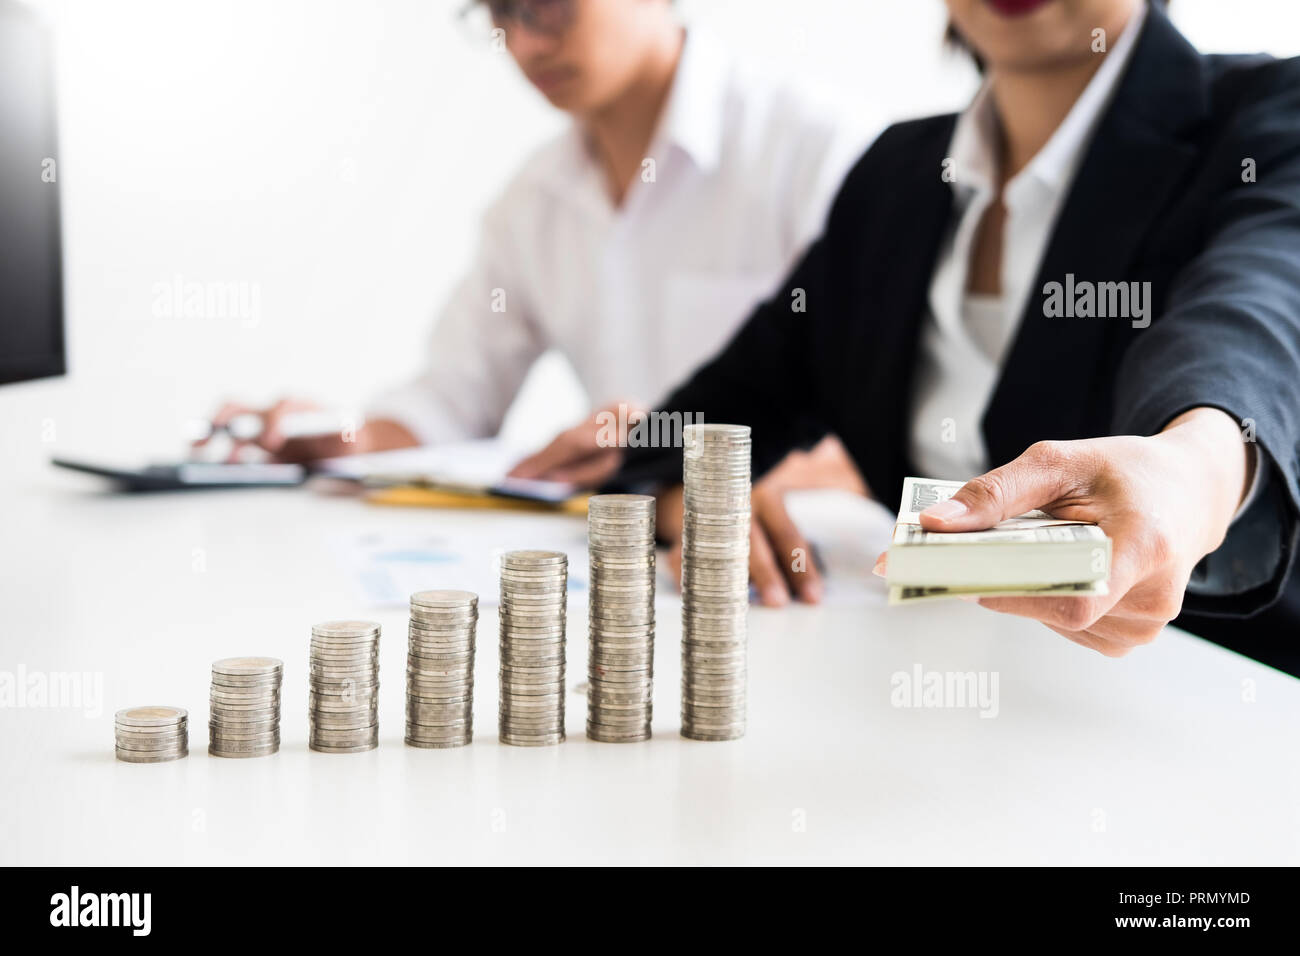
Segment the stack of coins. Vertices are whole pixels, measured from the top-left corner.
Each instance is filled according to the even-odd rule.
[[[500,683],[499,738],[502,743],[521,746],[546,746],[565,741],[564,701],[567,556],[561,552],[525,550],[509,552],[502,556],[500,586]]]
[[[746,726],[746,670],[750,509],[751,439],[748,425],[696,424],[684,427],[684,509],[682,545],[682,736],[702,740],[728,740],[743,737]]]
[[[655,499],[645,495],[596,495],[588,500],[588,541],[590,561],[588,691],[587,737],[604,742],[629,742],[645,740],[651,737],[653,668],[655,569]]]
[[[377,712],[379,681],[378,648],[381,628],[378,623],[362,621],[334,621],[312,626],[309,671],[309,745],[312,750],[333,753],[350,753],[374,749],[378,743],[378,719]]]
[[[208,753],[213,756],[241,758],[268,755],[278,751],[280,742],[280,703],[283,663],[277,659],[262,657],[240,657],[220,660],[212,664]]]
[[[188,739],[187,710],[165,706],[147,706],[120,710],[115,715],[116,758],[126,762],[144,763],[163,762],[188,756]]]
[[[472,739],[473,672],[478,598],[473,592],[453,590],[427,590],[412,594],[410,604],[405,743],[422,748],[450,748],[469,744]]]

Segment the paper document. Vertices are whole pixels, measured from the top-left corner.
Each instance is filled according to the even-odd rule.
[[[331,476],[356,480],[392,478],[396,484],[403,478],[416,478],[484,490],[500,482],[508,472],[526,453],[495,438],[431,446],[426,446],[327,459],[317,464],[317,471]]]
[[[511,547],[493,546],[470,534],[455,534],[375,532],[337,540],[335,547],[336,557],[355,583],[360,600],[372,607],[407,607],[411,593],[428,589],[462,589],[477,593],[481,605],[497,605],[499,596],[499,556],[506,550],[534,548],[561,550],[569,555],[568,586],[570,600],[585,599],[588,574],[585,529],[577,526],[571,536],[557,536],[551,527],[528,534],[526,525],[521,525],[521,533],[512,536]]]

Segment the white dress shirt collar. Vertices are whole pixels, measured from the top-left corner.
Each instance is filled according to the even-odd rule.
[[[720,161],[725,130],[725,106],[728,93],[728,59],[696,28],[687,32],[669,93],[648,152],[649,157],[661,164],[670,152],[679,151],[701,172],[711,172]],[[574,121],[550,155],[550,161],[538,169],[539,181],[549,186],[557,196],[595,204],[607,212],[611,211],[603,171],[592,150],[580,122]]]
[[[923,323],[918,371],[914,388],[910,454],[920,473],[942,478],[967,478],[986,469],[987,455],[981,429],[983,414],[994,391],[1064,203],[1098,125],[1117,88],[1147,16],[1146,5],[1139,6],[1062,122],[1030,162],[1005,184],[1002,197],[1007,213],[1003,226],[999,300],[988,302],[966,295],[969,260],[983,214],[997,196],[999,121],[987,83],[957,120],[949,147],[955,203],[951,232],[937,260],[929,292],[929,309]]]
[[[720,160],[723,140],[728,66],[726,58],[696,29],[687,33],[669,97],[660,120],[659,127],[652,141],[652,152],[664,144],[678,148],[702,171],[712,171]]]

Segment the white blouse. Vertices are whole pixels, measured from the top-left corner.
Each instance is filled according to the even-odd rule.
[[[1001,296],[995,299],[966,294],[968,263],[978,226],[988,205],[995,200],[998,178],[998,118],[987,84],[958,119],[949,151],[956,205],[953,227],[940,254],[929,292],[929,309],[924,319],[919,351],[919,367],[913,390],[909,453],[922,476],[963,481],[1004,462],[988,462],[980,424],[995,388],[1061,208],[1098,123],[1112,97],[1148,12],[1142,3],[1112,46],[1082,94],[1042,149],[1004,186],[1002,198],[1006,210],[1001,267]]]

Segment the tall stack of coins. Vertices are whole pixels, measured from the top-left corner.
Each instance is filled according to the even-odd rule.
[[[702,740],[728,740],[743,737],[746,727],[746,671],[750,510],[751,442],[749,426],[718,424],[695,424],[684,427],[684,518],[682,542],[682,736]]]
[[[117,759],[125,762],[146,763],[170,761],[188,756],[188,736],[187,713],[184,709],[165,706],[147,706],[119,710],[115,716],[115,752]]]
[[[279,659],[260,657],[239,657],[220,660],[212,665],[209,732],[209,754],[213,756],[241,758],[268,755],[278,751],[280,742],[281,689],[283,664]]]
[[[406,744],[423,748],[450,748],[469,744],[472,739],[472,711],[473,677],[478,597],[473,592],[454,590],[427,590],[411,594],[407,672]]]
[[[521,550],[502,555],[500,576],[500,683],[499,738],[502,743],[521,746],[546,746],[565,741],[564,700],[567,555],[555,551]]]
[[[309,667],[309,745],[312,750],[333,753],[350,753],[374,749],[378,744],[378,719],[377,712],[379,681],[378,648],[381,628],[378,623],[362,621],[333,621],[313,626]]]
[[[588,500],[588,541],[590,561],[588,691],[587,737],[604,742],[633,742],[651,738],[653,670],[655,571],[655,498],[642,495],[595,495]]]

